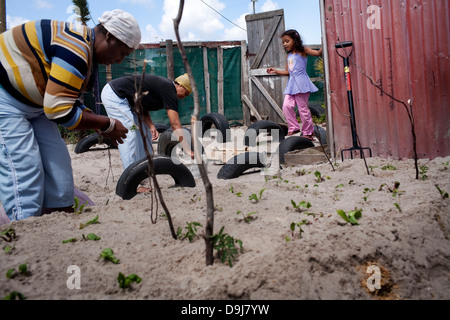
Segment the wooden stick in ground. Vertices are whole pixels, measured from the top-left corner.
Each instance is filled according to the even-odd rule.
[[[154,168],[152,156],[149,151],[147,137],[144,132],[143,114],[142,97],[143,95],[142,90],[144,78],[145,76],[146,62],[144,61],[142,78],[135,96],[135,109],[137,113],[139,122],[140,132],[142,138],[144,142],[144,149],[146,154],[148,165],[148,172],[151,179],[156,192],[157,197],[156,198],[160,200],[162,206],[167,216],[169,223],[170,230],[173,238],[177,240],[177,236],[174,229],[170,213],[167,207],[163,198],[162,193],[157,180]],[[152,197],[151,211],[153,209],[153,195]]]
[[[197,86],[188,61],[187,56],[180,38],[179,31],[179,26],[182,16],[184,5],[184,0],[180,0],[180,4],[178,14],[174,21],[174,27],[180,53],[182,57],[185,68],[188,74],[193,93],[194,103],[194,109],[191,120],[194,148],[195,160],[198,166],[205,189],[207,201],[207,220],[205,230],[205,238],[206,252],[205,256],[206,260],[206,265],[213,265],[213,244],[210,237],[213,235],[214,219],[214,208],[213,189],[208,176],[206,168],[202,161],[201,149],[202,149],[199,143],[198,137],[201,137],[201,126],[197,126],[200,110],[199,100]]]

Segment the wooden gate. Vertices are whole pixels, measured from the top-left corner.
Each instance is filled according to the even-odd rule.
[[[269,67],[284,69],[286,65],[286,55],[281,40],[281,35],[285,31],[284,10],[279,10],[249,15],[246,16],[248,45],[245,64],[243,80],[248,79],[248,83],[244,86],[242,98],[244,106],[248,107],[248,109],[244,108],[244,121],[247,125],[250,117],[246,117],[249,111],[257,120],[266,119],[279,123],[286,123],[285,117],[282,111],[282,106],[284,97],[283,93],[287,83],[287,77],[267,74],[266,69]]]

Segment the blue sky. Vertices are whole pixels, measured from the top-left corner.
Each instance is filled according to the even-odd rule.
[[[253,13],[253,4],[251,0],[186,0],[180,30],[182,41],[207,41],[246,40],[246,30],[245,15]],[[142,43],[153,43],[175,38],[173,24],[173,19],[177,14],[180,0],[88,0],[90,11],[93,19],[87,24],[93,27],[104,11],[112,10],[118,8],[128,11],[135,17],[141,26],[142,38]],[[286,29],[297,29],[303,37],[305,44],[321,44],[319,0],[258,0],[255,4],[255,12],[259,13],[273,10],[284,9]],[[72,0],[6,0],[7,29],[27,21],[45,18],[71,22],[75,17]]]

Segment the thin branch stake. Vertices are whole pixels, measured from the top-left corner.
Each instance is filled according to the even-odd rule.
[[[180,53],[182,57],[185,68],[188,74],[193,93],[194,101],[194,110],[191,119],[191,127],[194,139],[194,159],[197,164],[205,188],[207,201],[207,218],[205,230],[205,238],[206,252],[205,257],[207,266],[212,265],[214,260],[213,255],[213,244],[210,237],[213,235],[214,223],[214,208],[213,189],[208,176],[206,168],[202,160],[201,150],[202,149],[199,143],[198,137],[201,137],[201,125],[199,133],[199,128],[196,124],[198,121],[200,110],[199,100],[197,86],[182,43],[179,34],[179,25],[182,17],[184,5],[184,0],[180,0],[180,4],[178,14],[174,21],[174,27]]]
[[[167,216],[169,223],[170,230],[173,238],[177,240],[177,236],[174,229],[172,221],[171,215],[167,207],[163,198],[162,193],[157,180],[154,168],[152,156],[149,151],[147,137],[144,132],[143,115],[142,96],[144,95],[142,92],[143,83],[145,75],[146,63],[144,60],[142,79],[135,96],[135,109],[137,113],[139,122],[140,132],[142,138],[144,142],[144,149],[146,154],[148,165],[148,172],[154,187],[155,191],[156,199],[160,198],[159,199],[164,210]],[[153,214],[153,189],[152,187],[151,207],[151,211]]]

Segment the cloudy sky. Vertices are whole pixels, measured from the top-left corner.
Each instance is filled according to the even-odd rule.
[[[253,13],[253,0],[185,0],[184,11],[180,27],[181,41],[209,41],[242,40],[247,40],[245,16]],[[88,0],[92,20],[87,24],[93,27],[103,12],[119,8],[130,12],[140,24],[142,33],[142,43],[151,43],[158,42],[168,39],[175,39],[173,21],[177,14],[179,6],[179,0]],[[306,44],[321,44],[319,0],[258,0],[254,3],[256,13],[280,9],[284,9],[286,29],[295,29],[299,31]],[[9,28],[27,21],[45,18],[66,21],[72,21],[77,18],[73,8],[72,0],[6,0],[7,26]]]

